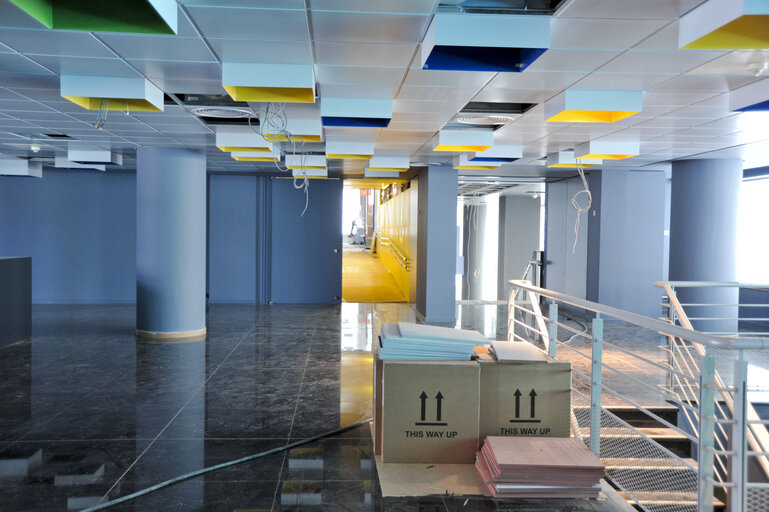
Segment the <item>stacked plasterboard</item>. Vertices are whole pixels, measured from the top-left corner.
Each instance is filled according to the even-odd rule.
[[[488,345],[492,342],[476,331],[465,330],[401,322],[397,324],[383,324],[379,341],[379,358],[385,360],[412,360],[419,361],[442,360],[469,361],[474,353],[474,346],[479,345]]]
[[[579,439],[572,438],[502,437],[488,436],[476,457],[476,467],[493,497],[526,497],[597,498],[600,488],[600,480],[604,474],[604,467],[601,462]]]

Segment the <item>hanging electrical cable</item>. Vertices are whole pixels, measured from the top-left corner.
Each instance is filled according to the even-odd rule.
[[[571,199],[571,203],[577,212],[577,216],[575,220],[574,233],[575,234],[572,253],[575,254],[579,235],[579,231],[581,220],[581,216],[590,210],[592,203],[592,196],[585,175],[584,169],[579,159],[576,160],[577,169],[583,185],[583,189],[574,194]],[[584,206],[579,205],[578,197],[585,194],[587,200]]]

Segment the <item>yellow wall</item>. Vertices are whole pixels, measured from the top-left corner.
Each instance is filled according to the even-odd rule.
[[[377,197],[377,209],[375,219],[375,229],[382,236],[390,239],[409,260],[409,271],[404,270],[395,257],[387,247],[377,245],[377,255],[387,269],[392,274],[404,296],[409,298],[410,303],[414,301],[415,290],[410,284],[412,275],[416,274],[416,222],[416,208],[413,207],[417,193],[415,189],[407,189],[383,204],[379,204],[378,193]]]

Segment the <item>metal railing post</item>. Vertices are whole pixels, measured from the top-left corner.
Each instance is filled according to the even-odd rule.
[[[549,340],[548,355],[555,360],[557,353],[557,346],[556,342],[558,333],[558,304],[553,300],[549,305]]]
[[[593,332],[592,347],[591,388],[590,398],[591,402],[590,427],[590,450],[598,457],[600,457],[600,428],[601,424],[602,366],[603,330],[603,320],[598,313],[592,323]]]
[[[715,361],[710,349],[706,348],[705,356],[702,361],[702,368],[700,378],[699,409],[698,481],[698,512],[713,512],[714,488],[713,484],[715,439],[714,433],[715,421],[715,412],[714,389],[716,384],[715,373]]]
[[[733,383],[735,390],[733,404],[733,421],[731,436],[731,451],[735,452],[732,458],[730,467],[731,475],[730,479],[734,486],[730,489],[729,500],[729,512],[743,512],[745,505],[747,474],[747,401],[747,382],[748,364],[744,357],[744,351],[739,349],[737,361],[735,361]]]

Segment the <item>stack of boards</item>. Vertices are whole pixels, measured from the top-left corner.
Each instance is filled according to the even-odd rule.
[[[601,462],[580,440],[573,438],[509,437],[488,436],[485,441],[481,450],[476,455],[476,468],[493,496],[499,498],[597,498],[600,490],[600,480],[604,474],[604,467]]]
[[[383,324],[379,341],[379,358],[385,360],[413,360],[432,361],[448,360],[455,361],[459,360],[469,361],[474,353],[474,346],[479,345],[490,345],[491,341],[476,331],[464,330],[401,322],[397,324]]]

